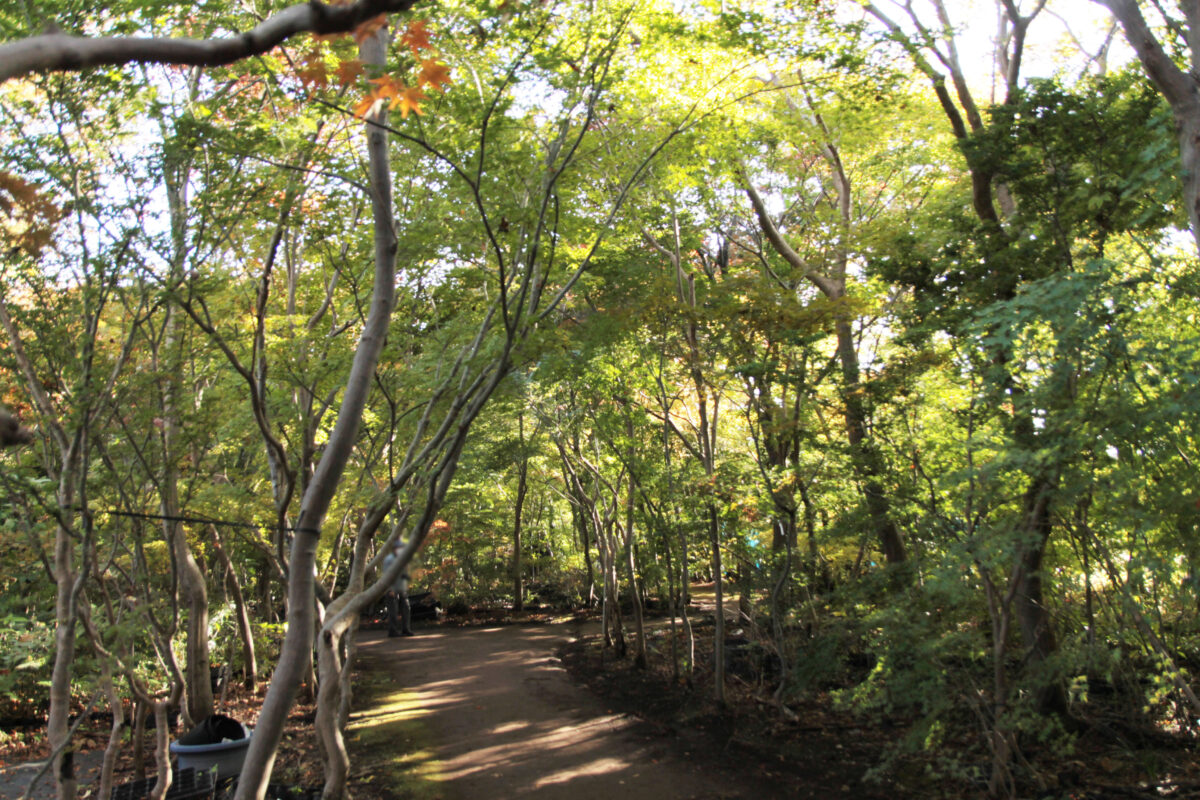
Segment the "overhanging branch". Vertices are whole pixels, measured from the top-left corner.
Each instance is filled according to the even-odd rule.
[[[346,33],[380,14],[408,11],[418,0],[362,0],[346,6],[329,5],[318,0],[291,6],[271,16],[250,30],[237,35],[213,39],[120,37],[79,37],[55,31],[0,45],[0,82],[37,71],[76,71],[95,66],[134,63],[154,63],[199,66],[219,66],[264,53],[297,34],[308,32],[323,35]]]

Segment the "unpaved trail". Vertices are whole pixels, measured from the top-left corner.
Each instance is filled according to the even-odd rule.
[[[351,726],[351,749],[357,768],[377,772],[374,788],[383,797],[459,800],[526,798],[553,800],[729,800],[782,796],[744,777],[689,759],[684,745],[628,716],[607,711],[595,695],[572,681],[555,656],[556,650],[573,638],[579,628],[570,622],[545,625],[425,629],[412,638],[385,638],[381,632],[364,632],[359,639],[362,690]]]

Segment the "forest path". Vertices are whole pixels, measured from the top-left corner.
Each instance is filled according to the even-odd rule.
[[[503,800],[532,797],[542,800],[731,800],[774,797],[733,773],[689,759],[682,743],[629,716],[608,711],[588,689],[573,682],[554,653],[581,632],[578,623],[564,622],[542,625],[418,629],[417,637],[387,638],[382,631],[363,632],[359,639],[359,678],[349,744],[356,773],[370,775],[380,798],[414,798],[418,800]]]

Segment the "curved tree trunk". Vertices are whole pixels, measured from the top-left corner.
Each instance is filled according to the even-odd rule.
[[[315,579],[316,553],[322,524],[355,442],[373,377],[387,333],[395,295],[395,263],[398,247],[393,214],[392,188],[386,131],[387,110],[381,103],[366,123],[375,247],[374,259],[375,277],[368,317],[353,361],[338,416],[312,480],[305,492],[289,563],[288,606],[288,630],[246,759],[246,766],[239,781],[236,800],[263,800],[286,718],[298,686],[311,667],[313,633],[315,622]],[[389,33],[386,24],[360,45],[361,60],[378,68],[385,63]]]

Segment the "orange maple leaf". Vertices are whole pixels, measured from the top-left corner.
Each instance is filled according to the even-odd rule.
[[[426,27],[427,23],[424,19],[410,21],[404,32],[401,36],[401,43],[409,47],[413,51],[414,55],[418,54],[422,50],[433,49],[429,41],[429,32]]]
[[[424,115],[419,106],[419,101],[426,99],[426,95],[421,91],[419,87],[405,87],[390,103],[390,108],[399,108],[403,119],[406,119],[410,111],[414,112],[419,115]]]
[[[429,59],[421,61],[421,69],[418,79],[419,85],[427,85],[440,92],[444,92],[444,86],[451,83],[449,67],[435,59]]]
[[[375,96],[381,99],[388,98],[393,98],[406,88],[404,84],[392,76],[387,75],[367,81],[377,87],[373,92]]]
[[[305,85],[318,86],[324,87],[328,85],[328,73],[321,50],[317,48],[312,50],[305,55],[301,63],[305,65],[303,69],[297,69],[296,74]]]
[[[378,101],[382,99],[375,91],[369,93],[353,107],[352,112],[357,118],[365,119],[375,106]]]
[[[358,59],[350,59],[340,62],[336,70],[336,75],[340,84],[344,86],[351,84],[364,72],[364,66],[362,61]]]
[[[324,66],[320,64],[314,64],[297,71],[297,75],[302,82],[306,85],[324,87],[328,85],[328,76]]]
[[[386,25],[386,14],[381,14],[359,25],[353,32],[355,42],[360,45]]]

